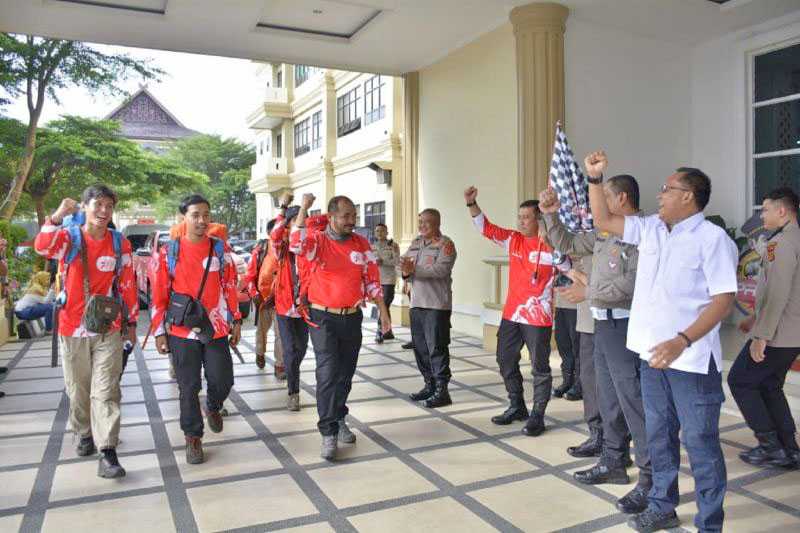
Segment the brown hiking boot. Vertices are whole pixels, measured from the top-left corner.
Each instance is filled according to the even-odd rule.
[[[223,429],[223,419],[222,414],[218,411],[207,411],[207,421],[208,425],[212,432],[216,433],[220,433]]]
[[[204,462],[204,453],[202,447],[202,439],[198,437],[185,436],[186,446],[185,450],[186,458],[186,462],[189,464],[200,464]]]
[[[263,354],[256,354],[256,361],[255,359],[256,364],[259,369],[264,369],[266,364],[265,355]]]

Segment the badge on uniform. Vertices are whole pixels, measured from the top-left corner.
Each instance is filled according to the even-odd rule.
[[[772,263],[775,259],[775,250],[777,246],[778,242],[772,242],[767,245],[767,260]]]

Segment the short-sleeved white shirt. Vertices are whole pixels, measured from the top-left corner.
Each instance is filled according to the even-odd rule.
[[[626,347],[640,355],[641,359],[650,360],[650,350],[658,344],[671,339],[694,323],[714,295],[737,292],[736,270],[738,259],[738,249],[722,228],[706,220],[701,212],[675,225],[671,231],[656,214],[648,217],[626,216],[623,242],[638,245],[639,258]],[[722,371],[721,345],[718,324],[706,336],[696,340],[669,367],[673,369],[703,374],[708,374],[710,355],[714,356],[717,370]]]

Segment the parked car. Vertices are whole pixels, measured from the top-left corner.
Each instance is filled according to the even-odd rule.
[[[141,247],[134,247],[133,264],[135,272],[138,293],[140,306],[143,309],[148,307],[150,303],[150,283],[147,275],[149,262],[154,252],[169,240],[169,229],[152,231],[146,237]]]
[[[158,224],[129,224],[122,229],[122,234],[131,242],[132,248],[135,251],[145,246],[148,238],[153,231],[169,231],[170,227],[168,225]]]

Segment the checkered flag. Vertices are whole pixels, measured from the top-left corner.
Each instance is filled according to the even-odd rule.
[[[564,133],[560,121],[556,125],[556,134],[549,178],[550,185],[555,191],[560,203],[558,214],[560,220],[568,230],[574,233],[586,232],[593,230],[593,225],[588,196],[588,183],[577,163]]]

